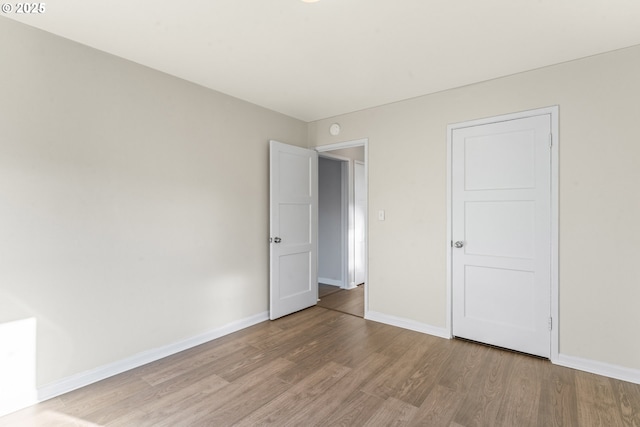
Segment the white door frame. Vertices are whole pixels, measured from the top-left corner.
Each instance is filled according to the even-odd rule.
[[[551,285],[551,314],[552,320],[550,361],[557,362],[559,353],[559,327],[560,323],[559,310],[559,260],[558,256],[559,240],[559,168],[558,156],[559,150],[559,122],[558,118],[559,108],[558,105],[549,107],[463,122],[447,125],[447,237],[446,241],[447,277],[447,302],[446,327],[449,337],[453,337],[452,330],[452,246],[452,181],[453,164],[452,151],[453,131],[457,129],[542,115],[550,115],[552,139],[551,144]]]
[[[369,164],[368,155],[368,138],[364,138],[362,139],[354,140],[313,147],[318,153],[322,153],[335,150],[358,147],[364,147],[365,185],[367,193],[368,195],[368,168]],[[368,286],[369,288],[368,272],[369,264],[367,263],[365,270],[364,301],[364,318],[367,318],[369,309],[368,298]],[[365,258],[368,260],[368,212],[365,216]],[[349,188],[350,194],[353,190],[351,181],[349,184]]]
[[[365,227],[367,222],[357,221],[356,211],[358,202],[357,198],[358,194],[357,189],[360,188],[360,192],[362,192],[362,182],[360,186],[356,185],[357,180],[356,171],[358,165],[362,167],[363,174],[367,164],[363,161],[355,160],[350,164],[352,165],[353,207],[354,211],[353,216],[353,229],[354,235],[357,234],[358,226]],[[361,271],[362,279],[358,281],[358,272],[357,249],[356,251],[357,241],[355,236],[353,240],[354,248],[354,252],[353,256],[354,262],[354,281],[349,285],[353,288],[357,287],[359,284],[364,282],[365,271]],[[365,216],[366,218],[368,203],[366,181],[364,184]],[[365,229],[362,234],[366,239],[366,227]],[[366,268],[367,263],[366,258],[364,262]]]

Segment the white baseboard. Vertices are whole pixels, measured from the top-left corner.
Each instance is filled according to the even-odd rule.
[[[394,326],[419,332],[443,338],[450,339],[451,337],[447,329],[434,326],[422,323],[409,319],[397,317],[373,311],[367,311],[365,314],[365,319],[387,324]]]
[[[46,385],[38,389],[38,401],[43,401],[60,395],[132,369],[202,344],[259,323],[269,319],[269,312],[264,312],[253,316],[233,322],[216,329],[185,340],[140,353],[119,361],[77,374]]]
[[[71,391],[129,370],[163,358],[265,321],[269,318],[268,311],[253,316],[233,322],[211,331],[182,341],[134,355],[126,359],[83,372],[46,385],[38,389],[37,396],[31,401],[12,407],[10,411],[0,414],[2,416],[42,401],[50,399]],[[558,365],[592,373],[633,383],[640,384],[640,370],[633,369],[582,358],[560,354],[554,363]],[[368,311],[365,315],[365,319],[448,339],[452,338],[445,328],[441,328],[407,319],[372,311]]]
[[[558,365],[612,378],[637,384],[640,384],[640,370],[636,369],[627,368],[602,362],[561,354],[559,354],[558,358],[552,362]]]
[[[319,277],[318,280],[318,282],[323,284],[337,286],[341,287],[343,286],[343,282],[340,280],[339,280],[324,278]]]

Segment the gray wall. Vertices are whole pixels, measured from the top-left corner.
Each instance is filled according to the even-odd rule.
[[[334,281],[342,281],[342,261],[345,257],[342,239],[342,166],[340,161],[319,157],[319,204],[318,237],[319,252],[318,257],[318,275],[320,283],[325,283],[329,279],[328,284],[338,284]]]

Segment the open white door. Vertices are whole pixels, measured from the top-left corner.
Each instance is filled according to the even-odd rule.
[[[270,320],[276,319],[316,304],[318,295],[317,272],[318,167],[318,159],[315,151],[285,144],[271,140],[270,145]]]

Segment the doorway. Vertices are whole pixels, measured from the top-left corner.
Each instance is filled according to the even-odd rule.
[[[362,318],[364,318],[364,291],[365,285],[364,283],[352,289],[348,290],[325,284],[319,283],[318,287],[319,299],[317,306]]]
[[[449,331],[451,335],[553,359],[557,358],[558,342],[557,209],[557,107],[536,110],[453,125],[448,128],[448,239],[449,243],[448,264]]]
[[[318,254],[319,306],[363,317],[367,310],[367,250],[367,139],[359,140],[318,147],[314,148],[319,154],[319,222]]]

